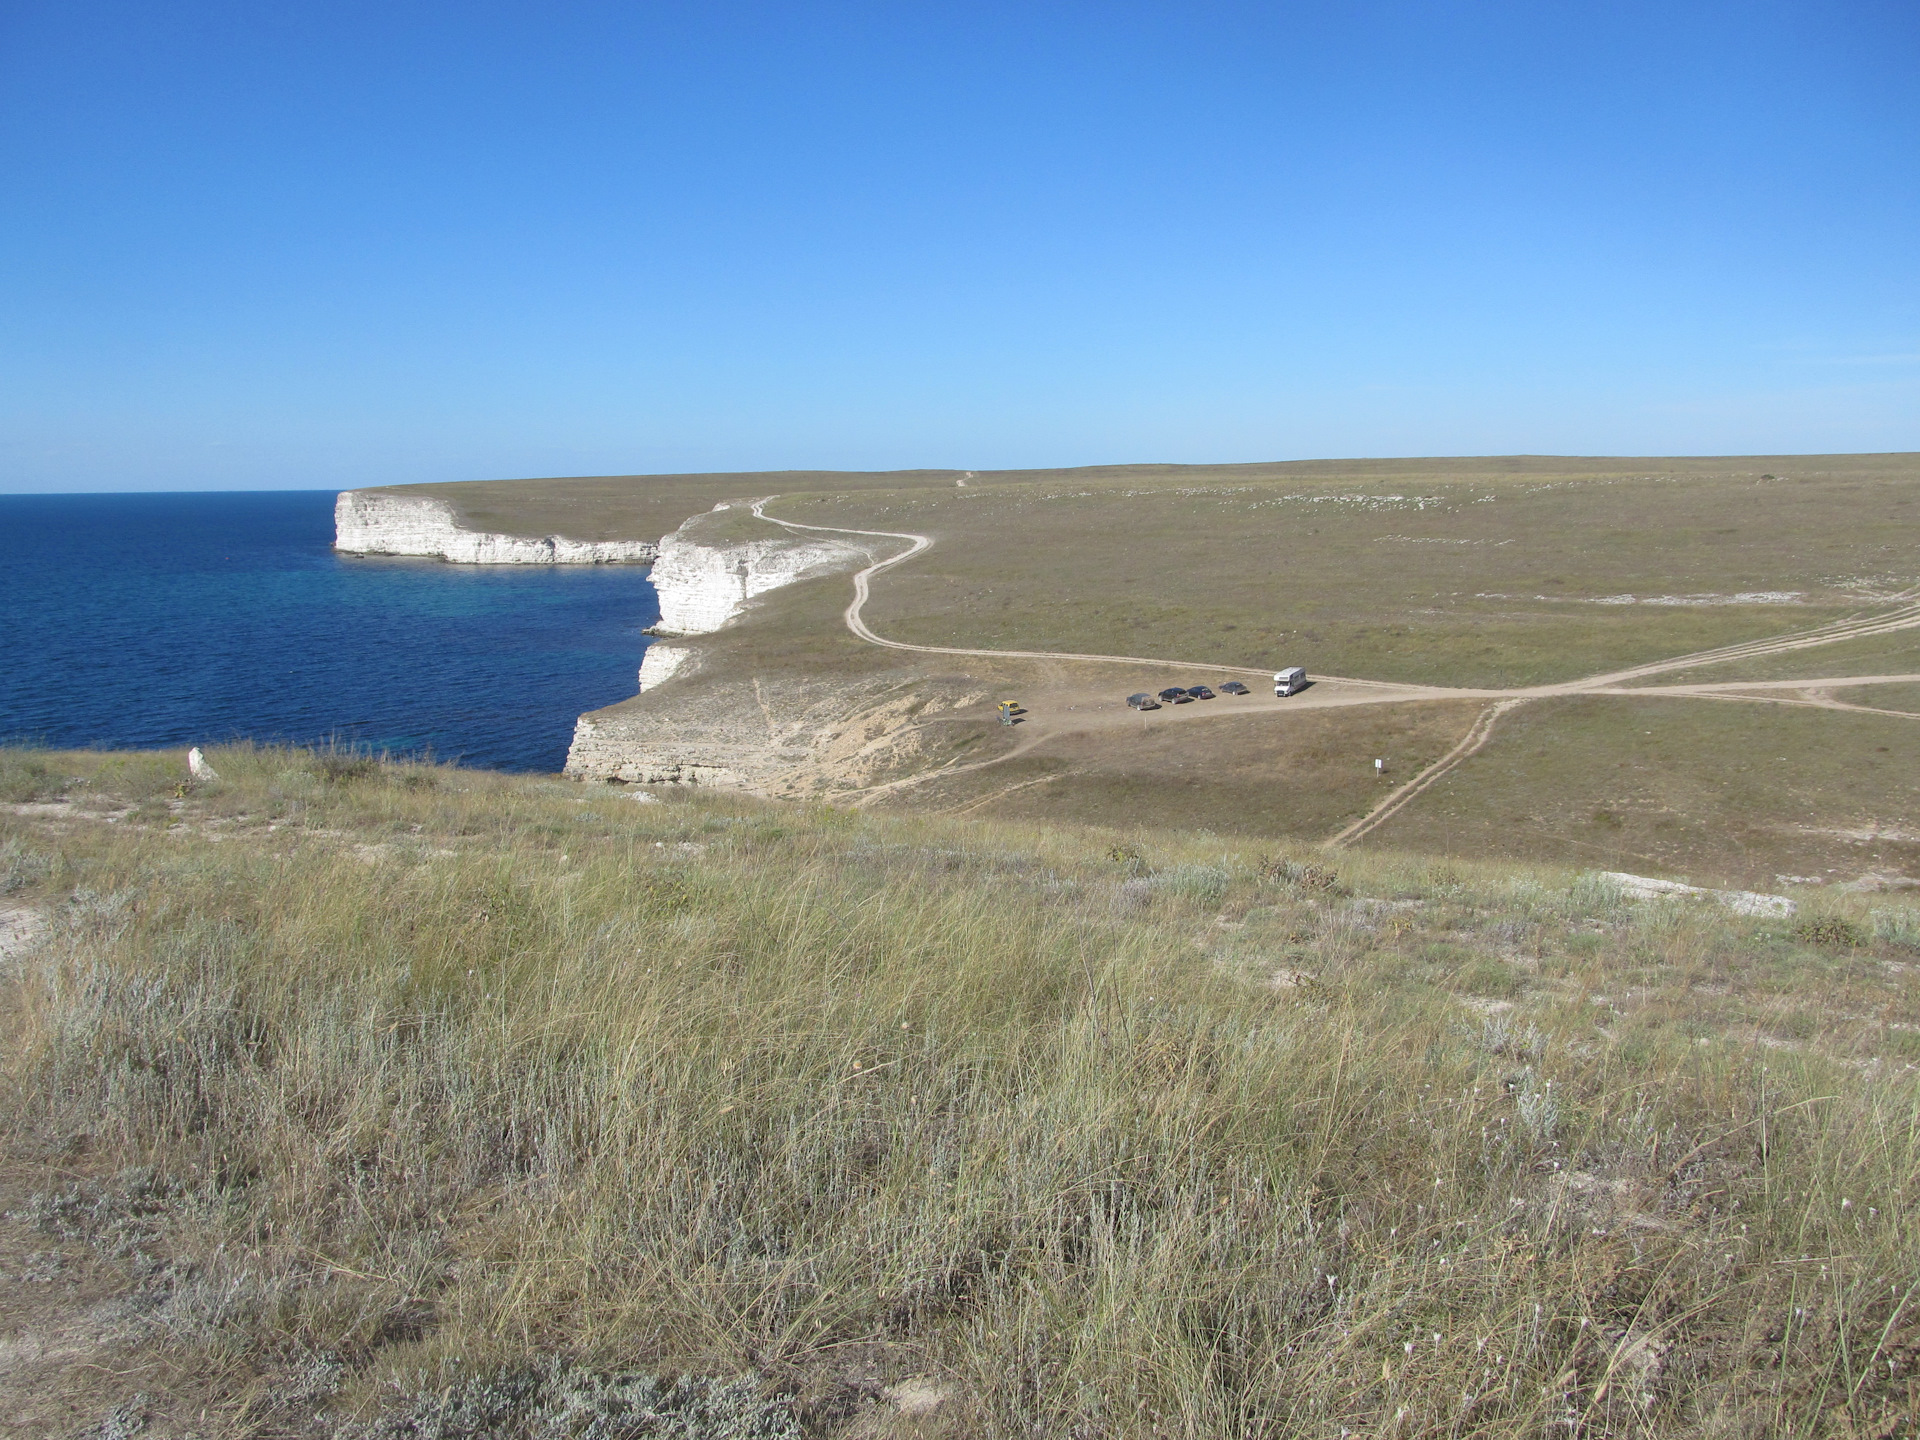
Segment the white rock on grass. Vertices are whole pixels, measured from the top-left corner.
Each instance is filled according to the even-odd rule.
[[[950,1390],[929,1379],[917,1377],[884,1388],[881,1393],[903,1417],[917,1417],[929,1415],[942,1407],[952,1398]]]
[[[45,917],[37,911],[22,907],[0,907],[0,962],[11,960],[26,953],[33,945],[45,929]]]
[[[1710,889],[1621,872],[1600,872],[1599,878],[1614,883],[1627,899],[1644,900],[1671,898],[1697,898],[1710,900],[1723,905],[1738,914],[1754,916],[1764,915],[1789,916],[1797,912],[1797,904],[1790,897],[1752,892]]]
[[[187,758],[190,778],[195,781],[215,781],[219,779],[218,774],[206,759],[200,748],[194,747],[189,750]]]

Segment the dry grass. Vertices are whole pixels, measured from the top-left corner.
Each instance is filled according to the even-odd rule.
[[[781,493],[772,511],[803,522],[932,533],[936,548],[878,579],[866,616],[882,635],[928,644],[1186,657],[1189,684],[1213,664],[1304,664],[1316,674],[1506,686],[1561,680],[1815,625],[1864,610],[1915,579],[1896,537],[1920,489],[1913,455],[1614,460],[1529,457],[1208,467],[1117,467],[979,475],[962,490],[936,472],[889,477],[731,476],[735,493]],[[1383,843],[1490,858],[1524,856],[1765,885],[1776,875],[1914,877],[1910,811],[1898,783],[1881,783],[1902,722],[1718,701],[1652,700],[1533,706],[1501,721],[1493,744],[1396,818]],[[1465,732],[1465,721],[1435,706],[1191,728],[1166,738],[1062,725],[1009,763],[887,793],[877,804],[1116,824],[1149,814],[1165,823],[1303,841],[1335,834],[1379,797],[1369,760],[1380,754],[1402,779]],[[709,730],[756,730],[766,710],[797,729],[816,725],[820,692],[846,686],[850,712],[876,687],[935,698],[980,685],[1023,695],[1054,723],[1064,720],[1063,677],[1034,662],[887,653],[854,641],[841,624],[848,583],[836,576],[770,594],[727,630],[696,641],[704,661],[660,692],[607,708],[685,760],[700,760]],[[1907,632],[1657,677],[1661,682],[1916,672],[1920,651]],[[963,742],[980,758],[1015,746],[985,715],[941,718],[938,743],[902,745],[869,774],[786,774],[775,788],[860,787],[948,761]],[[1840,688],[1837,699],[1901,708],[1904,692]],[[1155,686],[1149,674],[1110,669],[1113,696]],[[1755,784],[1756,744],[1777,774]],[[745,534],[750,523],[732,511],[716,521]]]
[[[1920,785],[1905,758],[1913,750],[1913,718],[1743,702],[1597,696],[1532,702],[1506,715],[1485,749],[1381,829],[1368,843],[1421,851],[1450,849],[1490,858],[1528,858],[1775,890],[1789,874],[1838,883],[1920,874]]]
[[[12,897],[50,916],[47,940],[6,974],[5,1133],[13,1173],[50,1177],[21,1211],[59,1243],[123,1271],[134,1318],[65,1379],[105,1413],[140,1375],[155,1422],[225,1434],[291,1434],[402,1415],[422,1434],[475,1395],[558,1395],[548,1363],[756,1379],[781,1418],[817,1435],[1911,1435],[1920,1351],[1920,1238],[1910,1220],[1920,1172],[1920,914],[1843,896],[1796,923],[1641,905],[1574,873],[1372,856],[1271,855],[1208,837],[928,821],[686,795],[647,805],[618,790],[406,766],[347,773],[291,751],[214,751],[222,783],[174,798],[179,757],[35,756],[37,808],[0,820]],[[882,1389],[918,1375],[949,1397],[925,1419],[895,1414]],[[498,1407],[487,1434],[536,1433]]]
[[[1099,480],[1073,474],[986,489],[849,492],[828,502],[769,507],[789,519],[934,534],[935,549],[885,578],[865,616],[879,633],[916,643],[1157,656],[1414,682],[1505,687],[1561,681],[1823,623],[1862,609],[1874,588],[1913,584],[1906,551],[1888,545],[1920,493],[1920,464],[1912,457],[1808,457],[1782,478],[1777,460],[1535,461],[1524,467],[1405,461],[1391,475],[1332,465],[1277,473]]]
[[[1158,824],[1238,837],[1237,844],[1259,844],[1259,837],[1289,837],[1304,842],[1335,833],[1456,744],[1482,707],[1472,701],[1208,719],[1203,725],[1068,732],[1016,760],[903,789],[894,804],[961,813],[976,805],[1000,819],[1098,822],[1116,816],[1152,817]],[[1370,762],[1374,755],[1389,759],[1391,773],[1377,777]],[[1142,688],[1157,688],[1163,677],[1141,681]]]

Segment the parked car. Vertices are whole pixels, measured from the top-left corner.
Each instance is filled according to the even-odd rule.
[[[1236,696],[1250,694],[1249,687],[1238,681],[1224,682],[1220,689],[1220,693],[1224,695],[1232,695]]]
[[[1183,687],[1170,687],[1158,692],[1158,699],[1163,702],[1174,703],[1190,698]]]
[[[1215,698],[1214,692],[1208,687],[1204,685],[1196,685],[1188,689],[1187,693],[1192,699],[1203,700]]]
[[[1144,711],[1161,707],[1153,695],[1142,692],[1127,696],[1127,703],[1130,708]]]

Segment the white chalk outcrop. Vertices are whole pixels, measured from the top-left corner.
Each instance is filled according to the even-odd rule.
[[[672,645],[656,640],[646,649],[638,675],[639,689],[643,694],[663,684],[692,660],[697,652],[688,647]]]
[[[851,567],[869,557],[863,548],[842,541],[772,538],[717,544],[700,539],[696,530],[703,515],[662,540],[651,577],[658,596],[661,633],[693,635],[715,632],[736,617],[750,599],[779,587]]]
[[[696,725],[689,727],[671,718],[609,711],[579,716],[563,772],[572,778],[633,784],[716,786],[735,789],[750,788],[760,769],[770,767],[771,749],[764,734],[729,745]]]
[[[1797,903],[1789,897],[1753,892],[1710,889],[1622,872],[1599,872],[1599,878],[1617,886],[1624,897],[1631,900],[1701,899],[1720,903],[1738,914],[1753,916],[1790,916],[1796,913]]]
[[[761,680],[716,669],[697,686],[645,704],[667,681],[702,669],[702,648],[657,640],[647,648],[639,674],[641,699],[584,715],[578,719],[564,772],[577,778],[648,784],[710,785],[772,793],[785,777],[807,770],[823,735],[831,735],[853,700],[845,683]],[[716,632],[735,618],[753,598],[784,585],[855,568],[871,559],[865,548],[839,540],[767,535],[763,522],[751,522],[746,533],[763,532],[751,539],[727,539],[739,517],[711,513],[693,518],[663,540],[651,575],[661,612],[657,632],[680,637]]]
[[[336,550],[349,553],[433,557],[456,563],[483,564],[572,564],[653,563],[661,547],[650,541],[578,541],[555,535],[537,538],[465,529],[446,503],[428,497],[345,491],[336,499]]]

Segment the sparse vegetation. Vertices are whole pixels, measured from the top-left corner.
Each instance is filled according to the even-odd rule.
[[[0,746],[0,803],[27,803],[56,798],[61,793],[62,782],[48,767],[38,754],[17,746]]]
[[[725,632],[698,640],[702,660],[662,691],[597,712],[633,728],[650,764],[769,753],[760,732],[839,736],[844,745],[788,746],[754,778],[781,792],[1015,819],[1121,824],[1144,814],[1251,837],[1320,840],[1336,835],[1471,734],[1485,702],[1433,697],[1399,703],[1261,714],[1209,707],[1206,724],[1098,724],[1087,712],[1132,690],[1221,679],[1211,666],[1303,664],[1315,674],[1455,686],[1506,687],[1573,680],[1879,613],[1915,581],[1881,540],[1920,480],[1912,455],[1798,457],[1787,480],[1779,457],[1620,460],[1522,457],[984,473],[958,489],[950,473],[756,475],[505,482],[458,492],[508,529],[569,506],[635,515],[633,507],[779,493],[768,513],[807,523],[927,534],[935,547],[876,583],[864,619],[894,641],[1054,653],[1054,659],[911,655],[857,642],[842,625],[847,581],[837,576],[776,591]],[[1741,698],[1592,695],[1537,698],[1498,723],[1484,747],[1353,843],[1617,868],[1769,890],[1793,875],[1859,881],[1914,875],[1908,784],[1896,763],[1912,720],[1917,631],[1869,627],[1826,645],[1698,665],[1634,682],[1880,676],[1883,683]],[[997,726],[984,696],[1026,695],[1036,729]],[[777,532],[735,508],[697,523],[734,537]],[[1167,665],[1061,660],[1059,654],[1164,656]],[[920,713],[931,698],[955,707],[929,724]]]
[[[990,478],[986,486],[846,489],[807,521],[933,534],[936,547],[878,587],[865,617],[882,635],[925,644],[1170,657],[1390,680],[1503,687],[1558,681],[1810,626],[1860,610],[1866,597],[1912,583],[1878,538],[1886,525],[1900,526],[1919,477],[1912,455],[1810,457],[1794,481],[1765,480],[1760,458],[1418,460],[1028,472]]]
[[[642,806],[620,789],[372,762],[345,785],[305,753],[228,747],[211,754],[222,783],[178,797],[150,782],[179,756],[31,755],[73,804],[0,818],[13,896],[48,919],[39,948],[6,952],[0,1075],[10,1187],[4,1286],[38,1267],[116,1289],[90,1350],[6,1376],[108,1422],[237,1435],[873,1435],[1910,1435],[1919,1397],[1920,1046],[1914,910],[1894,899],[1830,896],[1847,940],[1684,902],[1639,904],[1579,873],[1348,853],[1333,884],[1311,850],[1263,857],[1203,836],[943,821],[685,795]]]
[[[1866,928],[1843,915],[1819,914],[1805,917],[1794,928],[1794,933],[1800,938],[1810,943],[1838,947],[1857,948],[1867,943],[1869,934]]]

